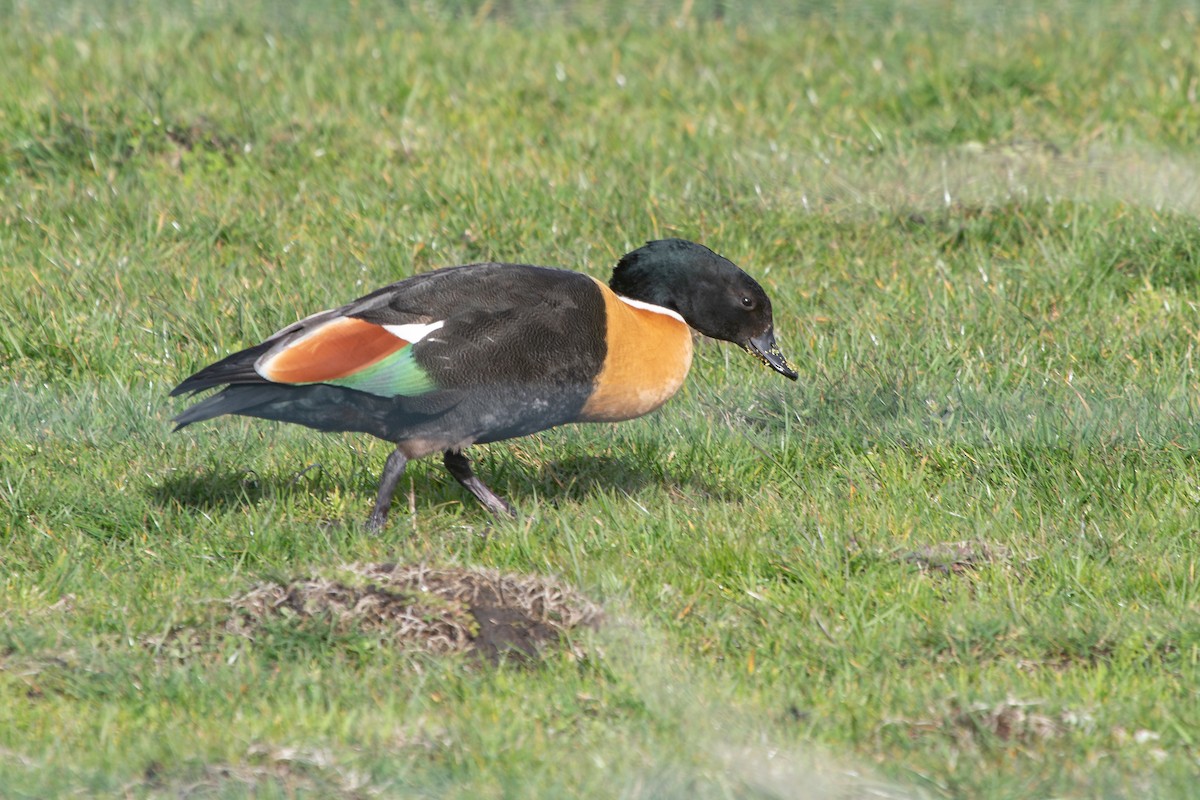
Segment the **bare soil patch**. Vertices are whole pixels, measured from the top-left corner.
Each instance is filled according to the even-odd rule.
[[[437,654],[469,652],[494,660],[512,656],[524,659],[537,657],[544,648],[564,643],[572,629],[597,627],[603,618],[600,608],[578,592],[555,579],[533,575],[506,574],[494,570],[463,568],[436,568],[424,565],[369,564],[344,566],[328,576],[295,579],[287,583],[265,582],[230,601],[234,611],[225,627],[229,632],[251,637],[264,622],[282,617],[321,620],[340,629],[376,632],[392,642]]]
[[[946,574],[958,574],[978,569],[988,564],[1009,562],[1012,558],[1011,550],[1006,546],[981,540],[966,540],[957,542],[940,543],[923,546],[903,556],[904,560],[917,565],[924,571],[939,572]]]

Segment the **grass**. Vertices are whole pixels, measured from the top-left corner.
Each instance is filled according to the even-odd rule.
[[[901,4],[761,5],[485,4],[74,2],[0,4],[0,272],[0,795],[544,797],[1191,797],[1200,768],[1199,410],[1196,399],[1200,252],[1196,11],[1185,3]],[[791,385],[731,348],[702,341],[687,387],[656,416],[618,426],[582,426],[477,450],[479,474],[526,512],[521,522],[493,525],[434,462],[410,468],[412,505],[379,537],[362,530],[387,445],[232,418],[170,435],[168,389],[194,369],[305,315],[419,270],[490,258],[572,266],[598,276],[641,240],[671,234],[704,241],[758,275],[775,300],[777,333],[802,379]],[[229,600],[262,581],[289,582],[348,563],[423,562],[558,576],[604,605],[609,623],[581,639],[586,658],[552,650],[536,669],[398,650],[376,636],[280,619],[251,639],[222,633]]]

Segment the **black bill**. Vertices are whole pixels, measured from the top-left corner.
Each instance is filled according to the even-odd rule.
[[[794,380],[798,379],[798,374],[789,364],[775,341],[773,329],[768,328],[765,332],[748,340],[741,347],[771,368],[788,378]]]

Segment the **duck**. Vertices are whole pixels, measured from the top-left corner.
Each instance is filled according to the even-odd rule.
[[[464,451],[467,447],[522,437],[565,424],[617,422],[641,417],[663,406],[682,386],[693,359],[693,332],[738,345],[764,365],[794,381],[798,376],[776,343],[771,301],[759,283],[729,260],[701,244],[679,239],[653,240],[619,258],[608,283],[574,270],[524,264],[488,262],[442,268],[400,280],[335,309],[315,313],[278,331],[264,341],[214,362],[177,384],[171,397],[221,389],[173,417],[177,429],[227,414],[298,424],[320,431],[364,433],[392,443],[366,525],[375,532],[385,527],[397,485],[410,461],[440,453],[446,470],[492,514],[515,516],[514,508],[480,481]]]

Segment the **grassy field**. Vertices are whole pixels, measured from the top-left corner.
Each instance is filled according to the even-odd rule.
[[[681,1],[644,10],[636,4],[201,2],[0,0],[0,718],[0,796],[245,797],[1193,797],[1200,774],[1200,411],[1195,353],[1200,337],[1200,19],[1190,3],[875,3],[866,0],[802,6]],[[387,444],[232,418],[171,434],[169,388],[196,368],[306,315],[417,271],[487,258],[564,265],[604,277],[620,253],[662,235],[702,240],[757,275],[774,299],[777,335],[802,378],[788,383],[733,348],[700,341],[690,382],[662,412],[624,425],[574,427],[476,451],[479,474],[525,512],[520,522],[493,524],[435,462],[414,465],[390,527],[377,537],[363,530]],[[368,625],[279,616],[231,630],[232,600],[253,589],[384,561],[557,577],[603,607],[607,622],[525,666],[406,649]]]

